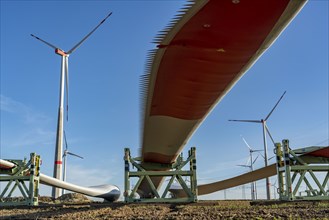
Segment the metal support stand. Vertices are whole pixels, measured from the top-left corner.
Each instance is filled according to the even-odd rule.
[[[318,165],[322,163],[319,159],[319,164],[317,165],[312,165],[306,162],[300,157],[296,155],[294,151],[290,149],[289,144],[289,140],[283,140],[281,146],[281,143],[275,143],[276,149],[275,151],[277,160],[278,190],[279,195],[281,201],[306,200],[329,200],[329,191],[325,191],[325,187],[328,182],[329,176],[329,167],[328,163],[323,165]],[[301,190],[300,187],[303,180],[307,186],[309,190],[305,191],[306,195],[302,196],[301,192],[297,196],[297,192]],[[321,172],[325,174],[322,185],[319,180],[313,172]]]
[[[27,163],[26,160],[7,160],[17,165],[10,169],[0,169],[0,182],[8,182],[6,186],[0,195],[0,206],[7,206],[28,205],[33,206],[38,205],[39,183],[40,166],[41,164],[40,156],[34,153],[30,153],[30,159]],[[23,198],[22,200],[18,201],[14,201],[14,199],[11,199],[13,192],[18,188]],[[26,181],[30,182],[28,188],[25,183]]]
[[[196,166],[196,150],[193,146],[189,152],[188,158],[184,162],[182,155],[179,156],[174,164],[171,164],[166,167],[163,166],[154,164],[142,165],[139,158],[133,158],[130,156],[130,152],[129,148],[125,148],[125,154],[124,158],[125,164],[125,190],[124,192],[125,202],[129,203],[134,202],[145,202],[149,203],[156,202],[197,202],[197,196],[198,194],[197,189]],[[186,193],[187,197],[183,198],[168,198],[168,192],[175,179],[177,181]],[[154,198],[137,198],[137,191],[141,184],[143,180],[147,181],[152,191]],[[153,177],[171,177],[164,190],[162,194],[157,190],[153,183],[151,179]],[[132,177],[138,178],[136,185],[130,190],[130,182]],[[190,162],[190,169],[185,171],[181,169]],[[187,185],[187,181],[183,179],[184,176],[189,178],[190,186]],[[130,171],[130,164],[138,170],[136,171]],[[167,171],[162,171],[165,169]]]

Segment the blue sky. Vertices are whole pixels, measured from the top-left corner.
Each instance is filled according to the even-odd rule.
[[[31,33],[65,50],[70,49],[74,45],[111,11],[113,15],[79,48],[69,58],[70,87],[69,120],[65,125],[69,148],[73,152],[84,157],[84,160],[72,157],[68,159],[67,181],[87,186],[106,183],[117,184],[123,191],[123,147],[130,147],[133,154],[137,156],[140,136],[139,75],[143,74],[148,50],[156,47],[151,42],[158,32],[165,27],[184,3],[184,1],[2,1],[1,7],[1,158],[23,159],[33,152],[40,154],[43,160],[42,173],[52,175],[58,105],[60,68],[60,57],[50,48],[30,36]],[[228,119],[260,119],[266,116],[285,89],[287,94],[269,120],[268,125],[274,138],[278,142],[285,138],[289,139],[293,149],[312,145],[328,145],[328,1],[310,0],[301,12],[282,34],[270,49],[266,52],[210,114],[188,143],[184,152],[193,146],[197,146],[198,179],[200,183],[220,180],[240,174],[247,170],[235,165],[247,163],[248,151],[240,136],[241,134],[253,148],[262,149],[262,132],[260,124],[252,124],[228,122]],[[234,198],[241,196],[240,188],[229,190],[228,197]],[[219,192],[202,198],[223,198],[223,193]],[[258,184],[260,197],[266,197],[262,190],[264,184],[261,180]],[[43,187],[42,192],[50,195],[50,187]],[[259,159],[254,166],[261,167],[264,162]],[[270,156],[274,154],[269,147]]]

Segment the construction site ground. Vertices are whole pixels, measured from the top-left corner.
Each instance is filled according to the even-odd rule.
[[[276,202],[255,202],[237,200],[200,201],[196,203],[184,204],[163,204],[159,203],[153,204],[137,203],[127,204],[123,202],[118,202],[112,203],[91,201],[85,197],[76,195],[58,200],[53,200],[48,197],[40,197],[39,206],[33,207],[26,206],[6,207],[1,207],[0,219],[94,219],[187,219],[329,219],[329,201],[322,201]]]

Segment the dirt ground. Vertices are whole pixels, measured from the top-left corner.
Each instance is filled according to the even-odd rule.
[[[256,204],[251,204],[250,201],[199,201],[198,203],[182,204],[127,204],[123,202],[107,203],[93,202],[82,196],[74,194],[65,197],[55,201],[48,197],[44,197],[40,198],[39,207],[1,207],[0,219],[94,219],[185,219],[304,219],[325,219],[329,220],[329,201],[323,202],[300,202],[280,203],[272,202],[271,204],[259,202]]]

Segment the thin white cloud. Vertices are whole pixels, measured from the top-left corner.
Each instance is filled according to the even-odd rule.
[[[46,122],[50,121],[50,118],[26,105],[9,97],[0,94],[0,111],[5,112],[13,114],[22,118],[23,118],[25,124],[30,124],[42,122]]]
[[[7,120],[1,120],[1,128],[2,126],[1,135],[1,148],[2,152],[14,147],[41,146],[45,146],[53,143],[54,141],[55,133],[50,126],[51,118],[40,112],[30,107],[23,103],[1,94],[0,97],[0,102],[1,118],[8,117]]]
[[[54,144],[55,138],[55,132],[53,131],[48,131],[44,129],[40,128],[31,128],[33,129],[26,130],[19,134],[17,134],[15,139],[5,139],[5,141],[3,144],[8,146],[9,145],[12,147],[33,146],[38,147],[43,146],[41,147],[48,146]]]
[[[4,96],[5,95],[0,94],[0,110],[3,111],[9,112],[13,113],[14,112],[16,108],[12,108],[15,106],[18,106],[19,104],[13,100],[8,97]]]
[[[204,171],[202,171],[202,177],[200,175],[200,179],[204,179],[203,177],[210,177],[208,176],[214,177],[218,177],[224,171],[230,170],[235,171],[233,174],[236,173],[238,163],[239,164],[245,164],[247,160],[247,158],[243,158],[236,160],[232,161],[228,161],[214,164],[212,167]],[[214,178],[210,178],[208,179],[212,179]],[[225,173],[227,173],[226,171]]]
[[[106,184],[111,184],[112,181],[113,183],[113,179],[116,174],[110,171],[106,172],[106,170],[102,169],[91,168],[85,167],[81,165],[71,164],[70,165],[68,161],[67,172],[67,182],[68,182],[82,186],[92,186]]]

